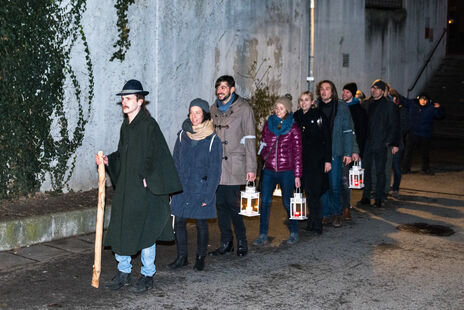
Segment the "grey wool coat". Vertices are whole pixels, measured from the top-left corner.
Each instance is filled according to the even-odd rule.
[[[120,255],[134,255],[140,250],[151,246],[158,240],[173,240],[174,237],[170,218],[169,195],[182,189],[172,157],[163,135],[156,121],[145,112],[141,110],[131,122],[130,124],[126,117],[121,127],[119,144],[117,151],[109,155],[107,170],[115,187],[115,191],[112,201],[111,216],[109,226],[105,237],[104,246],[111,246],[113,251]],[[145,177],[147,188],[142,184]]]
[[[171,202],[171,213],[176,216],[186,218],[203,219],[216,218],[216,190],[220,181],[221,171],[222,143],[215,133],[201,140],[191,140],[183,130],[178,135],[174,149],[174,160],[183,188],[183,192],[173,195]],[[201,205],[206,202],[206,206]]]

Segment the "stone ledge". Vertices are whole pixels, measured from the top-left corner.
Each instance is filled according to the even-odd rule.
[[[39,243],[95,232],[97,208],[90,208],[88,209],[71,211],[31,217],[0,222],[0,251],[4,251]],[[108,227],[111,211],[111,205],[105,206],[104,228]]]

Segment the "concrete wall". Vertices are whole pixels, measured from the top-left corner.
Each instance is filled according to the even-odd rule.
[[[265,63],[257,76],[262,76],[268,65],[272,67],[264,80],[276,94],[290,93],[296,98],[300,92],[306,89],[310,29],[309,22],[310,1],[304,0],[236,0],[171,0],[137,0],[128,10],[131,46],[127,52],[125,61],[108,61],[115,50],[113,45],[118,35],[116,25],[117,18],[113,0],[87,1],[87,7],[82,19],[89,46],[95,77],[95,95],[82,146],[76,152],[76,167],[69,184],[72,190],[86,190],[97,186],[97,172],[94,162],[94,155],[99,149],[108,154],[116,149],[120,125],[123,119],[116,94],[130,78],[139,79],[150,93],[147,98],[151,103],[146,107],[158,121],[171,149],[181,124],[186,117],[188,104],[193,98],[200,97],[212,103],[214,99],[214,81],[219,75],[230,74],[236,77],[238,94],[249,96],[254,83],[247,75],[252,62]],[[316,82],[322,79],[332,79],[340,89],[347,81],[356,81],[361,89],[367,93],[373,79],[383,78],[404,95],[446,24],[446,0],[404,0],[404,10],[396,11],[365,10],[363,0],[315,0],[315,43],[314,74]],[[83,42],[77,42],[72,53],[72,64],[81,83],[83,95],[89,92],[86,76]],[[433,72],[445,52],[445,42],[443,42],[413,94],[418,92]],[[69,81],[67,114],[70,121],[71,133],[76,120],[76,106]],[[433,29],[434,42],[424,39],[425,26]],[[342,54],[349,54],[349,68],[342,67]],[[49,191],[50,185],[47,179],[41,189]]]
[[[356,81],[359,88],[369,95],[371,82],[377,78],[381,78],[388,82],[402,94],[406,95],[409,87],[413,82],[420,68],[442,33],[447,21],[447,1],[437,0],[403,0],[403,10],[389,10],[365,9],[365,1],[353,0],[320,0],[316,2],[315,15],[315,64],[314,68],[316,82],[322,79],[332,79],[339,90],[346,82]],[[410,96],[416,95],[424,86],[438,66],[446,51],[446,43],[444,39],[440,44],[430,64]],[[349,68],[342,67],[342,57],[344,53],[349,55]],[[425,38],[425,27],[433,29],[433,41]]]
[[[136,0],[128,9],[131,46],[126,55],[125,61],[108,61],[115,50],[113,46],[118,34],[116,26],[117,16],[112,0],[87,1],[87,7],[82,19],[89,46],[95,77],[95,96],[83,143],[76,153],[76,167],[69,184],[72,190],[86,190],[97,186],[97,172],[94,161],[94,155],[99,149],[108,154],[116,149],[120,127],[123,117],[116,94],[127,80],[133,78],[141,80],[145,89],[149,91],[147,108],[159,123],[169,145],[173,147],[177,133],[186,116],[189,102],[196,97],[201,97],[212,103],[214,99],[214,82],[219,75],[228,74],[236,77],[238,94],[249,96],[253,81],[246,76],[253,61],[273,66],[264,80],[270,84],[273,91],[279,94],[292,93],[295,97],[306,88],[306,82],[309,39],[309,2],[304,0],[272,1],[175,0],[171,1]],[[72,54],[72,63],[82,85],[82,94],[88,93],[88,83],[85,70],[85,56],[82,42],[77,42]],[[72,98],[68,104],[67,114],[70,121],[70,127],[75,123],[77,107]],[[49,180],[42,185],[42,190],[50,190]]]

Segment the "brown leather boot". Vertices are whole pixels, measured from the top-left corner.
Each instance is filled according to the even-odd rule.
[[[322,224],[324,225],[328,225],[332,223],[332,218],[323,217],[322,220]]]
[[[353,220],[352,219],[351,213],[350,212],[350,208],[343,208],[343,216],[344,220],[349,221]]]

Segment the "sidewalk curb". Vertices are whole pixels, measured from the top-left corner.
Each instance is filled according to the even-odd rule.
[[[52,214],[29,217],[7,221],[0,222],[0,251],[4,251],[35,244],[74,236],[89,233],[95,232],[97,208],[88,208],[90,209],[77,210],[66,212],[61,212]],[[104,227],[108,227],[111,211],[111,205],[105,206]]]

